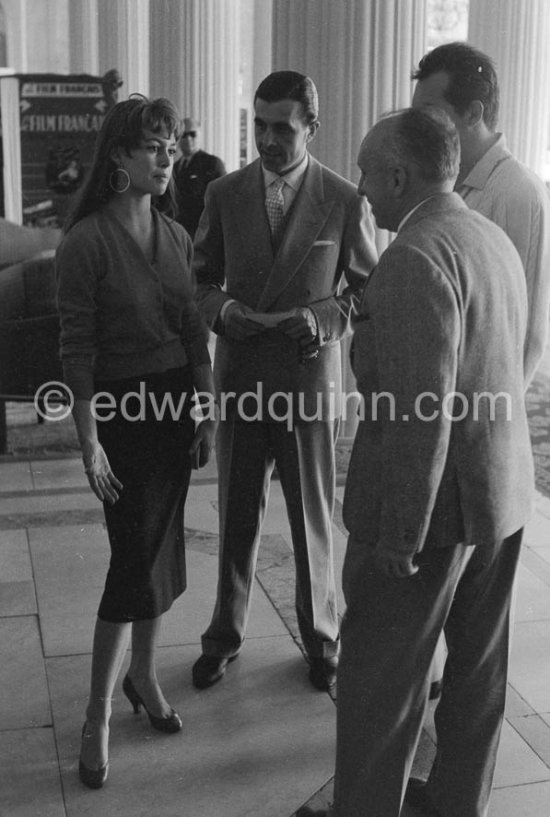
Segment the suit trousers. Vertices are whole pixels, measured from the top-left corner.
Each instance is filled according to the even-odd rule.
[[[426,788],[440,817],[486,817],[504,713],[509,653],[510,606],[522,535],[522,530],[495,545],[468,547],[461,545],[427,549],[417,555],[418,573],[405,579],[387,578],[374,568],[373,547],[350,539],[343,572],[343,582],[347,608],[342,625],[342,649],[338,677],[337,736],[334,817],[399,817],[428,701],[431,664],[439,636],[443,630],[448,648],[442,694],[435,716],[437,748],[435,761]]]
[[[335,442],[338,424],[318,421],[297,423],[289,431],[284,423],[253,421],[249,422],[230,417],[220,423],[216,447],[219,481],[220,557],[217,599],[212,620],[202,639],[204,654],[230,658],[238,653],[244,641],[254,578],[262,524],[267,507],[271,474],[276,464],[286,504],[291,530],[296,570],[295,600],[300,633],[309,656],[332,656],[339,652],[339,639],[333,559],[332,521],[335,489]]]

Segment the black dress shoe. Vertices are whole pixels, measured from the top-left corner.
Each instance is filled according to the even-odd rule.
[[[329,813],[326,809],[314,810],[307,806],[303,806],[296,813],[295,817],[329,817]]]
[[[330,691],[334,689],[336,684],[338,661],[338,657],[334,656],[332,657],[312,657],[309,659],[310,665],[309,674],[309,678],[314,687],[321,691]]]
[[[422,812],[422,817],[441,817],[441,813],[437,810],[433,804],[426,788],[426,781],[419,778],[411,777],[408,782],[405,794],[405,802]]]
[[[203,654],[195,663],[192,669],[192,677],[194,686],[199,689],[206,689],[222,679],[226,671],[228,663],[236,659],[237,655],[227,658],[207,655]]]

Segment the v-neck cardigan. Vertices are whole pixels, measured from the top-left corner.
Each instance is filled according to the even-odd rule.
[[[149,263],[139,246],[120,222],[101,211],[91,214],[76,224],[63,239],[56,253],[57,295],[61,326],[60,351],[66,382],[76,398],[91,399],[94,389],[94,380],[109,381],[164,371],[189,364],[195,366],[210,362],[205,327],[194,300],[191,268],[192,242],[181,226],[152,208],[156,237],[156,250],[153,262]]]

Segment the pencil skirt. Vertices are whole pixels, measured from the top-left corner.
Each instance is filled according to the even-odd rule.
[[[184,507],[189,485],[191,470],[189,451],[196,425],[191,414],[193,389],[190,371],[187,367],[116,381],[96,382],[96,391],[108,392],[117,407],[103,413],[110,419],[97,419],[98,437],[106,453],[113,473],[123,483],[119,498],[114,505],[103,503],[111,551],[110,563],[98,613],[99,619],[119,623],[156,618],[169,609],[176,598],[186,589],[184,527]]]

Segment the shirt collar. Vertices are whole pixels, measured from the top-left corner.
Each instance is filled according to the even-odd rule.
[[[309,154],[306,152],[302,160],[297,166],[287,173],[282,176],[266,169],[262,163],[262,169],[264,184],[264,188],[266,189],[275,181],[280,178],[284,178],[285,184],[289,185],[293,190],[298,191],[300,187],[307,169],[309,160]]]
[[[410,210],[403,218],[399,224],[397,230],[398,234],[402,228],[414,213],[418,209],[427,201],[434,197],[433,195],[427,197],[421,201]]]
[[[500,132],[496,141],[485,153],[472,168],[466,177],[456,189],[459,190],[464,187],[479,189],[483,189],[486,184],[496,165],[509,156],[511,152],[507,149],[505,137]]]

